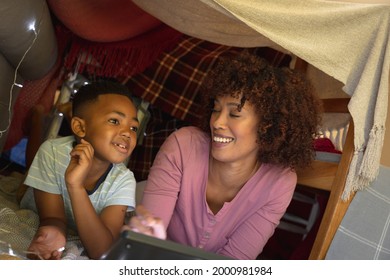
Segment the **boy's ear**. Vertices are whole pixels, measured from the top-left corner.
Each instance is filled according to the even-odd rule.
[[[85,136],[85,121],[82,119],[78,117],[73,117],[71,120],[71,128],[73,133],[77,136],[81,138]]]

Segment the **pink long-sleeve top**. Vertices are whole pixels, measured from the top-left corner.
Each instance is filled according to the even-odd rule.
[[[218,213],[214,215],[208,206],[206,199],[210,144],[210,137],[205,133],[194,127],[184,127],[171,134],[161,147],[152,166],[145,189],[143,200],[143,205],[155,215],[161,218],[167,227],[168,239],[184,244],[200,248],[237,259],[255,259],[262,251],[264,246],[274,231],[291,200],[297,181],[296,173],[287,168],[283,168],[268,164],[262,164],[256,173],[247,182],[232,201],[225,203]]]

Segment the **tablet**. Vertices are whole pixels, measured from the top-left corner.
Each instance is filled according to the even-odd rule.
[[[112,260],[218,260],[231,259],[231,258],[213,253],[197,248],[192,247],[167,240],[160,239],[131,231],[124,231],[118,241],[103,255],[101,259]]]

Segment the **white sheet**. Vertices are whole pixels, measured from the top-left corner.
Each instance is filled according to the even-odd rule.
[[[342,151],[346,136],[348,130],[351,117],[348,113],[325,113],[323,117],[323,124],[320,133],[322,133],[322,136],[331,140],[334,145],[336,150]]]
[[[188,35],[226,45],[243,47],[268,46],[283,49],[300,57],[320,70],[344,84],[343,90],[351,96],[349,107],[354,122],[355,134],[354,142],[355,150],[343,198],[347,199],[352,191],[367,187],[375,178],[379,171],[380,159],[383,145],[385,125],[388,104],[390,56],[390,1],[380,0],[375,1],[363,0],[334,1],[316,0],[190,0],[133,0],[138,6],[174,28]]]

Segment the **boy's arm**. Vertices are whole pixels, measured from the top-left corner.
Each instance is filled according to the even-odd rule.
[[[34,189],[34,197],[39,215],[40,223],[39,228],[30,245],[29,250],[31,252],[39,253],[40,256],[45,259],[59,259],[61,256],[61,249],[65,247],[66,241],[66,220],[63,201],[61,196],[57,194],[53,194],[36,189]]]
[[[73,211],[80,238],[88,254],[91,259],[98,259],[111,247],[113,243],[119,236],[121,227],[123,226],[127,206],[114,205],[106,207],[101,213],[100,216],[98,216],[85,190],[80,192],[72,191],[68,191],[71,199]]]
[[[64,207],[64,203],[61,195],[57,194],[53,194],[36,189],[34,189],[34,196],[40,220],[40,225],[53,225],[58,227],[62,231],[66,234],[66,220]]]
[[[76,224],[79,236],[90,258],[95,259],[99,259],[110,247],[120,234],[120,229],[124,222],[125,213],[128,207],[118,205],[106,207],[99,216],[93,206],[89,198],[84,185],[92,165],[94,151],[91,145],[86,141],[82,139],[80,143],[71,151],[71,159],[65,174],[65,178]]]

